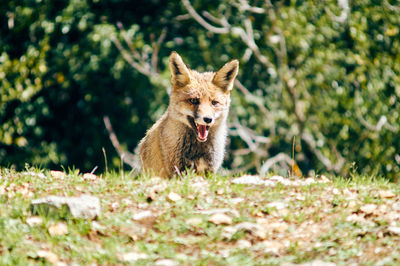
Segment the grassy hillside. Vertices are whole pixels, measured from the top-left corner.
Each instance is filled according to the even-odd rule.
[[[21,173],[2,168],[0,175],[0,265],[51,264],[64,265],[76,263],[82,265],[96,264],[181,265],[242,265],[316,263],[335,263],[339,265],[354,263],[365,265],[388,265],[400,263],[400,189],[398,185],[379,179],[355,177],[351,180],[336,178],[317,177],[305,179],[288,179],[277,176],[270,176],[263,178],[247,176],[241,177],[207,176],[202,177],[191,174],[170,180],[113,173],[98,176],[81,174],[71,171],[67,173],[43,171],[34,168]],[[87,194],[98,197],[101,203],[101,214],[94,220],[75,219],[71,216],[58,214],[32,214],[31,200],[51,195],[66,196],[77,196]],[[233,183],[242,181],[247,184]]]

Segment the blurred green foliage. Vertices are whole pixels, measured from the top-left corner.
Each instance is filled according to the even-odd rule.
[[[0,2],[0,47],[0,165],[21,168],[27,163],[50,167],[64,166],[90,170],[97,166],[104,168],[103,146],[106,151],[110,167],[119,167],[119,158],[111,144],[103,123],[103,116],[109,116],[118,137],[125,149],[132,151],[151,125],[165,109],[169,102],[165,82],[169,78],[168,57],[171,51],[177,50],[189,66],[200,71],[215,70],[232,58],[240,58],[240,73],[238,78],[251,94],[235,89],[232,96],[231,119],[233,132],[236,122],[258,135],[268,137],[268,141],[252,148],[238,136],[231,136],[226,167],[260,172],[264,161],[282,152],[295,159],[304,174],[313,169],[318,173],[329,171],[337,174],[348,175],[355,171],[362,174],[381,175],[391,179],[400,179],[399,99],[400,95],[400,3],[396,1],[272,1],[250,1],[249,6],[262,8],[264,12],[255,12],[243,5],[247,1],[190,1],[191,5],[205,21],[217,27],[224,27],[219,23],[223,17],[229,26],[226,33],[218,34],[205,28],[191,16],[182,1],[142,0],[71,1],[29,0],[9,0]],[[115,40],[119,41],[126,52],[138,51],[140,58],[150,62],[156,49],[154,43],[164,30],[167,34],[158,51],[158,61],[148,75],[141,73],[129,63],[115,44]],[[252,44],[241,36],[240,29],[248,31],[251,24],[251,34],[257,49],[251,49]],[[246,153],[234,153],[246,149]]]

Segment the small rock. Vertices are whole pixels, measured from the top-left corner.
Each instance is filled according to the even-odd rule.
[[[212,205],[213,201],[214,201],[214,197],[208,196],[204,198],[204,202],[208,204],[208,205]]]
[[[309,177],[305,179],[304,182],[304,183],[308,185],[308,184],[312,184],[316,182],[314,179],[315,178]]]
[[[157,260],[154,264],[154,265],[159,266],[175,266],[179,265],[179,263],[173,260],[169,259],[161,259]]]
[[[59,236],[68,234],[68,228],[66,224],[64,223],[58,223],[54,225],[53,225],[48,228],[48,231],[51,236]]]
[[[209,187],[209,183],[201,177],[196,177],[192,180],[191,187],[193,188],[194,192],[198,193],[202,195],[206,195],[208,193]]]
[[[354,192],[351,192],[348,188],[344,188],[342,191],[343,195],[347,197],[345,198],[348,199],[348,197],[351,197],[353,193]]]
[[[112,211],[115,211],[120,207],[120,203],[116,201],[116,202],[111,203],[110,207]]]
[[[252,245],[250,241],[243,239],[239,240],[238,239],[237,244],[236,242],[238,248],[242,249],[246,249],[251,247]]]
[[[225,214],[221,213],[214,213],[208,220],[208,221],[217,225],[221,224],[225,224],[228,225],[232,223],[232,218],[229,216]]]
[[[336,188],[335,187],[332,191],[332,194],[335,195],[339,195],[340,193],[340,191]]]
[[[95,174],[89,173],[85,173],[82,178],[85,180],[96,180],[98,178]]]
[[[224,193],[224,189],[223,188],[219,188],[218,190],[217,188],[216,194],[219,195],[223,195]]]
[[[64,179],[66,177],[66,173],[65,173],[61,171],[51,170],[50,172],[50,176],[56,179]]]
[[[277,184],[273,181],[269,180],[265,180],[263,185],[267,187],[275,187],[276,185]]]
[[[277,183],[272,180],[264,180],[260,177],[258,176],[246,175],[232,180],[231,182],[235,184],[255,185],[262,185],[270,187],[275,187]]]
[[[295,199],[299,201],[305,201],[305,199],[306,199],[304,195],[298,195],[298,197],[297,195]]]
[[[106,232],[106,227],[95,221],[92,221],[91,224],[91,229],[94,231],[104,234],[105,230]]]
[[[398,211],[400,211],[400,202],[399,201],[394,203],[393,204],[392,206],[393,210]]]
[[[233,198],[229,201],[233,204],[237,204],[244,201],[244,199],[242,198],[236,197],[238,198]]]
[[[165,181],[166,180],[158,176],[155,176],[153,177],[149,180],[149,184],[156,184],[154,185],[166,184]]]
[[[287,223],[283,222],[277,222],[269,224],[269,229],[273,231],[273,232],[282,233],[286,231],[289,227]]]
[[[100,202],[99,198],[93,196],[87,195],[83,195],[79,197],[48,196],[49,197],[32,200],[31,204],[31,208],[34,213],[36,213],[38,208],[45,207],[48,211],[52,208],[57,210],[61,210],[63,206],[67,206],[70,212],[74,218],[93,219],[100,215]]]
[[[23,175],[33,176],[38,177],[44,179],[46,178],[46,174],[45,176],[42,172],[37,173],[35,172],[22,172]]]
[[[377,247],[376,249],[375,247],[374,253],[377,254],[378,254],[383,251],[383,248],[379,247]]]
[[[289,186],[291,185],[298,186],[298,181],[292,181],[288,179],[281,176],[275,175],[270,178],[270,181],[274,181],[276,183],[280,183],[285,186]]]
[[[392,234],[399,235],[400,235],[400,227],[395,226],[392,226],[388,227],[388,232]]]
[[[216,252],[219,254],[224,258],[228,258],[231,254],[231,249],[220,249]],[[211,254],[204,254],[203,257],[204,255],[208,256]]]
[[[235,226],[236,231],[244,231],[249,233],[256,237],[260,238],[261,239],[265,239],[267,235],[267,232],[264,227],[258,224],[249,222],[243,222],[236,225]]]
[[[30,217],[26,219],[26,223],[30,226],[32,226],[39,225],[43,223],[43,219],[41,217],[37,216],[33,216],[31,217]]]
[[[385,216],[388,221],[396,221],[400,220],[400,213],[399,213],[395,211],[391,211],[389,212],[385,215]]]
[[[143,259],[147,259],[148,257],[148,255],[144,253],[130,252],[126,253],[122,253],[118,255],[118,259],[123,262],[132,262]]]
[[[41,258],[45,258],[48,261],[53,264],[56,264],[58,261],[58,256],[52,252],[45,250],[40,250],[36,252],[37,256]]]
[[[138,203],[137,207],[140,209],[145,209],[149,208],[149,203],[148,202],[144,202],[142,203]]]
[[[203,220],[201,218],[195,217],[193,218],[187,219],[186,222],[188,225],[194,226],[197,226],[201,224]]]
[[[129,199],[123,199],[122,202],[124,205],[128,205],[128,206],[133,204],[133,201]]]
[[[158,196],[159,192],[161,192],[165,190],[167,186],[167,185],[164,181],[160,180],[159,181],[159,183],[153,183],[154,182],[160,178],[157,177],[156,179],[152,179],[151,182],[151,183],[155,184],[147,190],[147,201],[150,202],[156,200],[156,199]]]
[[[391,265],[395,265],[396,263],[393,257],[389,256],[387,256],[380,260],[375,263],[376,266],[382,266]]]
[[[264,184],[264,180],[259,177],[260,176],[248,175],[244,175],[244,176],[237,178],[233,179],[231,182],[235,184],[239,184],[254,185],[260,185]]]
[[[284,248],[284,245],[277,241],[271,241],[267,240],[260,243],[264,246],[265,250],[263,251],[266,253],[271,254],[275,256],[279,256],[280,254],[280,250]]]
[[[156,200],[157,198],[157,196],[158,194],[152,190],[151,190],[147,193],[146,200],[147,198],[147,202],[151,202]]]
[[[154,192],[154,193],[158,193],[162,192],[166,189],[168,185],[167,184],[164,180],[159,181],[161,182],[155,184],[155,185],[150,188],[150,190]]]
[[[349,215],[346,219],[347,222],[358,223],[363,223],[365,222],[365,218],[363,216],[355,214],[350,214],[352,215]]]
[[[277,182],[281,182],[281,183],[285,181],[285,178],[281,176],[275,175],[271,177],[270,180],[273,181]]]
[[[389,190],[381,190],[383,191],[379,191],[379,193],[378,193],[380,198],[392,198],[397,196],[391,191]]]
[[[349,202],[351,200],[356,200],[358,196],[357,197],[357,193],[352,192],[348,189],[347,188],[343,189],[343,194]]]
[[[325,183],[331,183],[331,180],[326,177],[325,175],[321,175],[320,177],[320,181],[318,182]]]
[[[237,230],[235,227],[231,226],[226,226],[222,232],[222,234],[221,234],[224,239],[229,239],[227,240],[231,239],[234,234],[236,234]]]
[[[357,206],[358,205],[356,201],[354,200],[350,200],[347,205],[347,208],[351,210],[355,209]]]
[[[135,226],[126,226],[120,227],[119,231],[121,234],[129,236],[133,241],[138,241],[139,239],[143,239],[146,235],[148,231],[146,227],[138,224],[135,224]]]
[[[240,231],[243,231],[251,234],[252,235],[261,239],[265,239],[267,236],[267,232],[265,228],[259,224],[248,222],[243,222],[233,226],[229,226],[224,228],[222,234],[225,239],[231,239],[233,235]]]
[[[297,264],[297,265],[304,266],[336,266],[336,264],[331,262],[327,262],[320,260],[314,260],[314,261],[302,263],[301,264]]]
[[[270,208],[277,208],[275,209],[279,210],[283,209],[287,207],[287,204],[283,202],[271,202],[272,203],[268,203],[266,206]]]
[[[144,210],[146,211],[141,211],[134,214],[132,218],[133,220],[138,221],[144,220],[146,219],[153,218],[154,216],[154,214],[149,210]]]
[[[168,200],[173,201],[171,202],[176,202],[182,199],[182,198],[179,194],[172,192],[171,191],[168,195]]]
[[[382,205],[378,205],[380,206],[378,207],[376,212],[374,213],[377,214],[381,215],[387,213],[389,208],[387,205],[383,204]]]
[[[237,229],[235,227],[231,226],[227,226],[223,229],[222,233],[222,237],[225,239],[229,239],[228,240],[232,238],[232,237],[237,231]]]
[[[207,215],[211,215],[219,213],[229,213],[234,216],[237,217],[239,217],[239,212],[237,210],[233,209],[223,208],[219,208],[221,209],[213,209],[197,211],[194,213],[198,213]]]
[[[377,205],[375,204],[367,204],[365,205],[360,207],[360,211],[361,211],[367,214],[371,214],[377,209]]]

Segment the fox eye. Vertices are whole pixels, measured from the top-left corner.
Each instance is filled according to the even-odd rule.
[[[220,103],[217,101],[213,100],[212,103],[213,106],[216,106]]]
[[[191,98],[190,100],[189,98],[189,102],[194,105],[198,105],[200,102],[198,98]]]

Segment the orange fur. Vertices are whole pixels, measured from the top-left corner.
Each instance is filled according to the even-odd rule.
[[[222,164],[227,134],[227,127],[226,123],[230,102],[230,92],[233,86],[233,82],[238,72],[238,60],[233,60],[227,63],[216,73],[212,72],[199,73],[188,68],[177,53],[173,52],[170,56],[171,82],[173,87],[168,108],[161,118],[151,127],[139,144],[142,167],[142,171],[165,177],[169,177],[178,172],[183,171],[187,168],[192,168],[199,172],[216,172]]]

